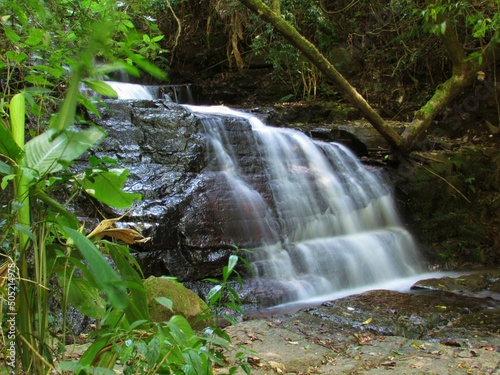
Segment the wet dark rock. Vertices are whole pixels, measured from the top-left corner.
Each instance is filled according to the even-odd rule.
[[[477,271],[470,274],[457,277],[446,277],[422,280],[416,283],[411,288],[415,290],[447,291],[461,295],[479,298],[491,299],[500,302],[500,270],[489,270],[485,271]]]
[[[347,297],[315,307],[307,309],[295,314],[294,318],[304,320],[310,323],[321,320],[329,326],[348,328],[358,330],[369,330],[379,334],[403,336],[410,338],[427,338],[432,337],[434,331],[437,331],[465,315],[485,310],[493,306],[483,299],[456,295],[452,293],[438,291],[427,293],[418,293],[414,294],[383,290],[374,290],[363,294]]]

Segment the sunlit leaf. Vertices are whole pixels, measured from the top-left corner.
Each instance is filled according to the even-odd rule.
[[[7,50],[6,55],[10,61],[16,62],[20,64],[24,62],[26,60],[27,56],[24,52],[8,51]]]
[[[65,131],[53,139],[57,131],[53,130],[49,130],[34,138],[27,143],[25,148],[26,156],[26,165],[35,170],[41,175],[55,172],[63,168],[59,161],[71,162],[80,156],[91,147],[104,137],[105,135],[102,131],[96,128],[90,128],[80,131]]]
[[[371,316],[370,318],[362,322],[362,325],[367,325],[371,323],[373,319]]]
[[[147,73],[157,78],[165,80],[167,77],[166,73],[150,62],[147,59],[140,55],[132,53],[129,53],[128,56],[136,65]]]
[[[10,41],[14,43],[18,43],[19,42],[21,38],[20,37],[12,28],[3,26],[5,27],[3,27],[5,34]]]
[[[42,40],[45,33],[45,31],[41,29],[31,28],[29,30],[29,34],[28,39],[24,43],[30,46],[35,46],[39,44]]]
[[[95,80],[84,80],[83,82],[91,89],[97,93],[101,95],[113,98],[117,98],[119,96],[118,95],[114,89],[103,81]]]

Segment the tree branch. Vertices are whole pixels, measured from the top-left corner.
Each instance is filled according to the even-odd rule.
[[[371,124],[387,141],[392,148],[400,151],[404,151],[404,145],[403,138],[389,126],[385,122],[382,118],[355,89],[349,83],[311,42],[304,38],[300,33],[281,17],[276,14],[260,0],[240,0],[245,6],[258,15],[266,22],[270,24],[286,39],[295,47],[314,65],[328,78],[334,82],[340,92],[354,107],[358,109]]]

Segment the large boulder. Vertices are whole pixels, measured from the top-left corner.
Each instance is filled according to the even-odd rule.
[[[207,304],[195,293],[178,282],[171,278],[159,277],[159,278],[151,276],[144,281],[147,301],[152,322],[163,322],[167,321],[174,315],[180,315],[187,319],[193,328],[198,329],[213,325],[213,319],[211,319],[210,310]],[[172,301],[172,310],[156,301],[157,297],[165,297]]]

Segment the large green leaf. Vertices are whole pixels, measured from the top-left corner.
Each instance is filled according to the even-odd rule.
[[[20,159],[23,155],[23,151],[14,140],[11,133],[7,128],[3,122],[0,122],[0,154],[4,155],[12,160],[16,160]]]
[[[120,279],[117,273],[114,271],[101,253],[91,241],[78,231],[67,227],[63,227],[64,230],[73,241],[75,245],[85,259],[92,272],[95,276],[95,279],[100,289],[105,291],[112,306],[119,309],[125,309],[128,303],[128,299],[127,290],[124,284]]]
[[[10,119],[10,123],[13,141],[22,149],[24,147],[25,115],[26,110],[25,107],[25,93],[20,93],[15,95],[14,95],[10,102],[9,109]]]
[[[67,130],[63,132],[54,138],[56,131],[51,129],[34,138],[27,143],[25,147],[26,159],[26,165],[36,171],[41,175],[56,172],[64,167],[58,161],[70,162],[76,159],[105,136],[104,132],[96,128],[90,128],[81,131]]]
[[[96,80],[87,79],[82,81],[91,89],[97,93],[101,95],[113,98],[117,98],[118,96],[117,92],[110,86],[106,83],[102,81]]]
[[[131,302],[125,310],[125,315],[129,322],[133,322],[141,320],[150,320],[150,316],[147,302],[145,289],[142,280],[141,274],[139,274],[140,268],[135,258],[130,253],[130,249],[126,246],[121,245],[107,241],[103,241],[117,268],[124,281],[127,281],[127,285],[129,289],[129,297]]]
[[[167,78],[167,74],[162,70],[150,62],[144,57],[138,54],[133,53],[129,52],[131,53],[128,53],[128,58],[136,64],[136,65],[147,73],[155,77],[164,80],[168,79]]]
[[[60,285],[64,285],[65,283],[70,282],[69,294],[68,295],[69,301],[76,309],[89,317],[99,319],[103,318],[106,312],[106,304],[104,300],[99,294],[99,290],[94,287],[89,281],[79,277],[73,276],[71,280],[64,280],[64,272],[59,272],[58,277]]]
[[[142,195],[135,193],[128,193],[123,191],[122,188],[126,180],[130,170],[122,169],[113,169],[108,171],[104,171],[94,176],[92,180],[86,180],[84,183],[84,187],[89,195],[110,206],[118,208],[126,208],[131,206],[136,199],[140,200]]]

